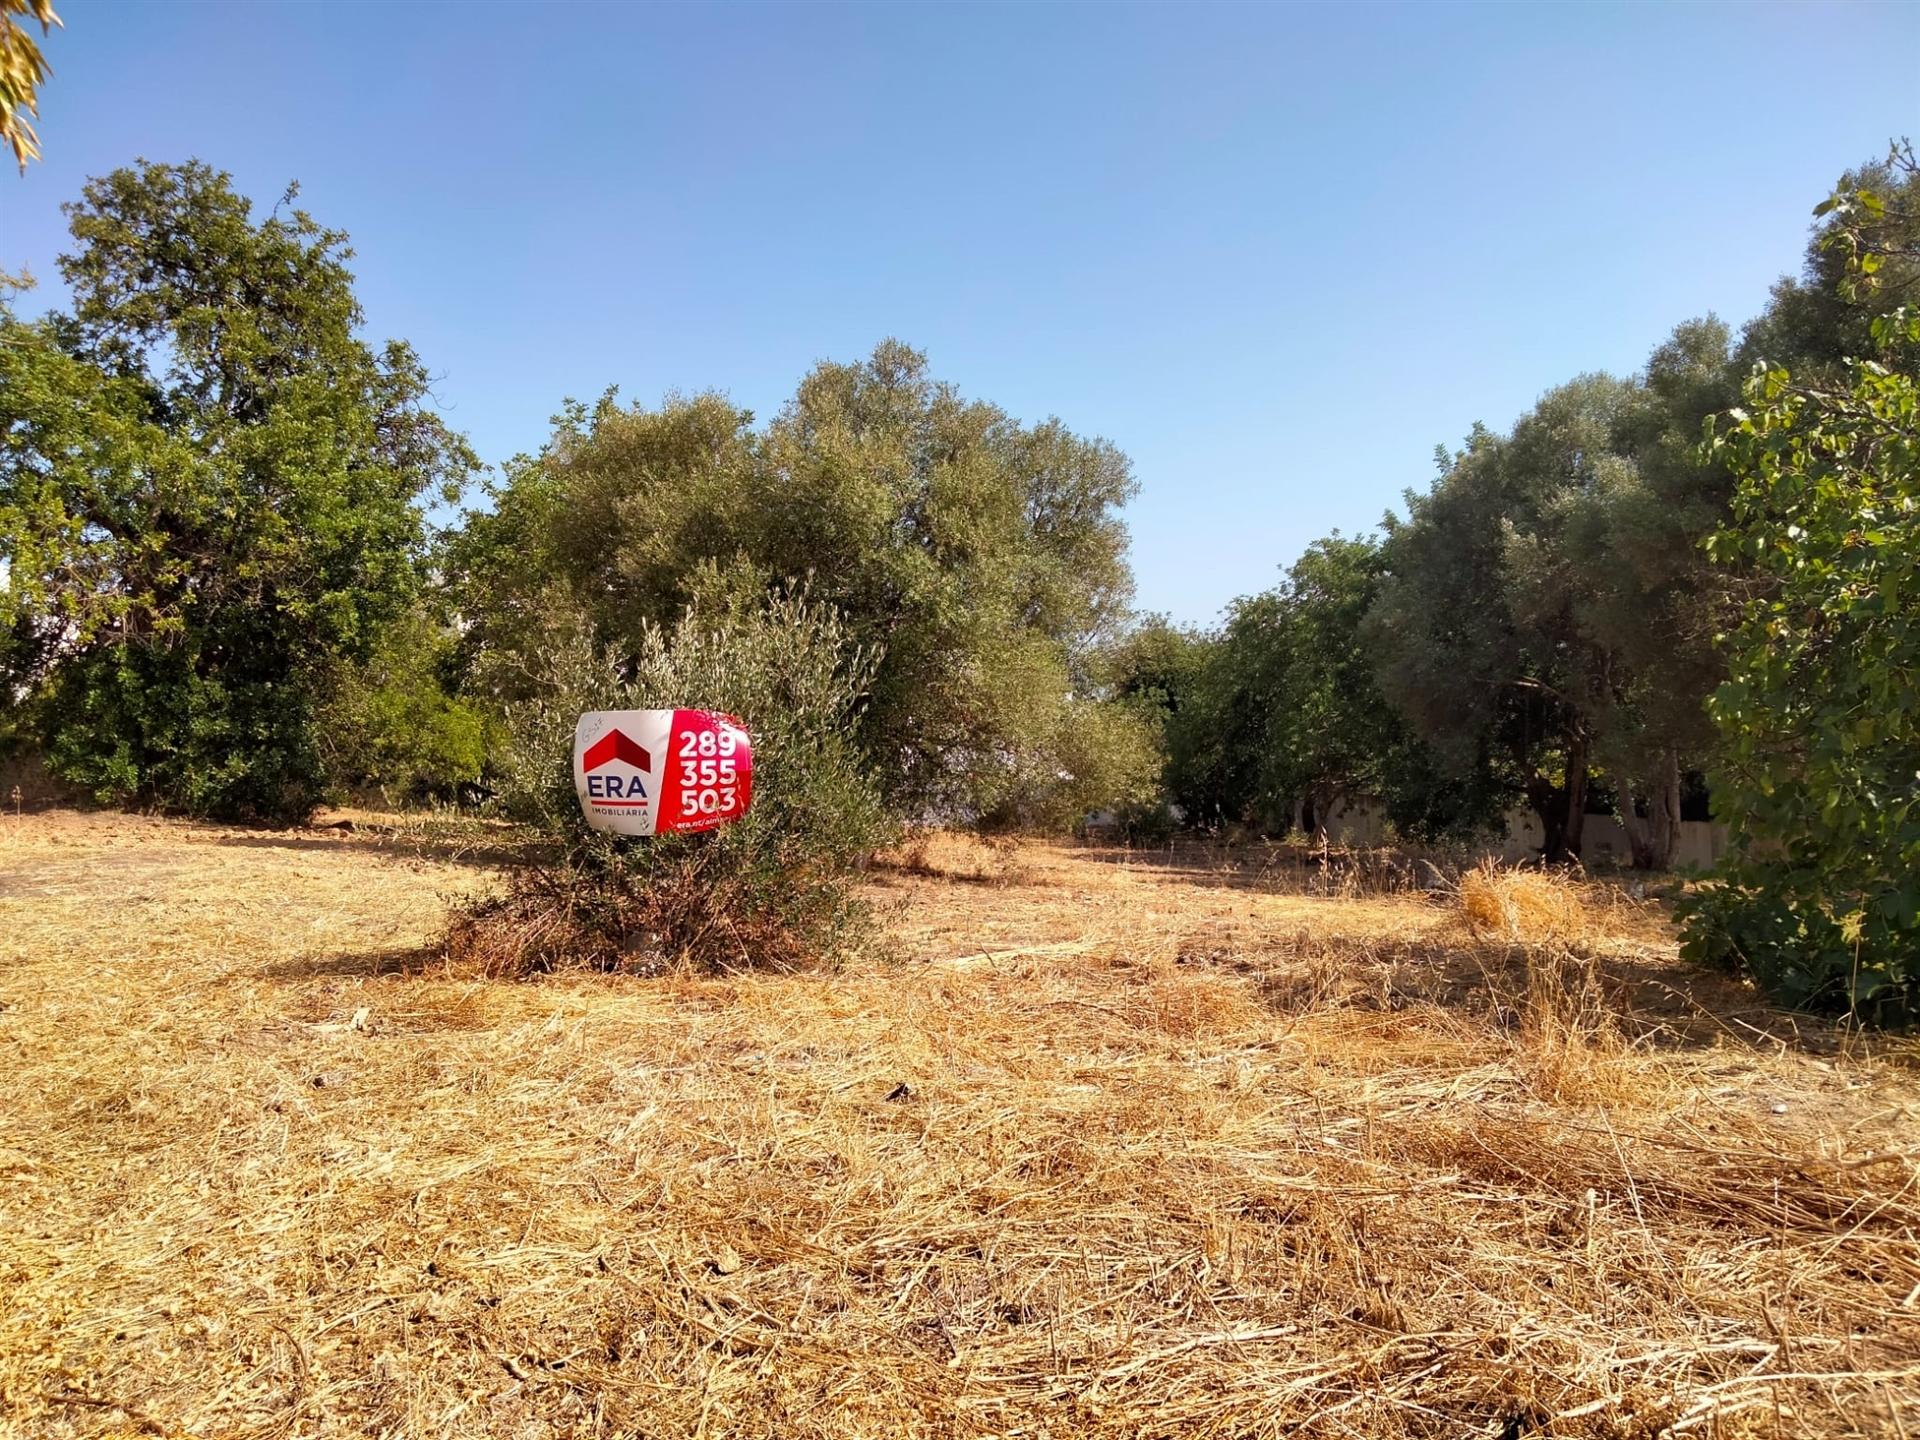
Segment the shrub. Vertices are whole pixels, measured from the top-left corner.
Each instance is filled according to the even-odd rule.
[[[458,918],[450,939],[453,956],[498,974],[575,965],[644,970],[685,963],[711,968],[786,967],[838,957],[866,933],[867,910],[856,891],[860,868],[891,828],[874,782],[861,768],[852,737],[854,720],[876,659],[851,642],[837,613],[802,594],[776,593],[763,598],[696,601],[671,628],[644,626],[633,654],[619,659],[601,650],[583,630],[553,637],[536,698],[510,708],[500,770],[504,808],[553,842],[552,857],[517,871],[506,894],[481,903]],[[745,723],[754,746],[754,799],[747,817],[712,832],[640,839],[593,832],[579,812],[570,765],[575,724],[583,711],[692,705],[732,713]]]
[[[1156,798],[1147,801],[1120,806],[1114,813],[1113,836],[1128,846],[1159,847],[1169,844],[1180,824],[1171,805],[1165,798]]]
[[[298,824],[324,799],[327,790],[316,696],[323,687],[313,676],[327,664],[301,662],[273,634],[277,619],[255,626],[242,618],[216,636],[210,627],[164,647],[113,643],[75,658],[63,667],[44,706],[48,766],[54,773],[104,805],[128,802],[239,819]],[[206,658],[210,651],[233,661],[224,665]]]
[[[457,800],[481,783],[494,737],[492,715],[450,691],[443,677],[453,668],[453,636],[419,608],[393,625],[365,665],[343,667],[329,691],[322,712],[322,749],[328,781],[337,786],[376,786],[392,801]]]

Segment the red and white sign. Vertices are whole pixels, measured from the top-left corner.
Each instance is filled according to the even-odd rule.
[[[576,789],[585,819],[592,828],[626,835],[647,836],[703,831],[740,818],[748,811],[752,785],[751,745],[746,731],[735,717],[707,710],[679,709],[588,712],[578,722],[574,755]]]

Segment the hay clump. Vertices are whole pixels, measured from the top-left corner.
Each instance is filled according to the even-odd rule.
[[[1035,869],[1024,859],[1021,844],[1012,836],[989,836],[967,831],[924,827],[910,832],[897,844],[875,854],[876,864],[916,876],[998,886],[1025,885],[1035,879]]]
[[[1469,933],[1477,940],[1494,940],[1522,944],[1574,944],[1598,934],[1601,928],[1579,881],[1545,870],[1502,865],[1489,860],[1463,874],[1458,887],[1458,912]]]

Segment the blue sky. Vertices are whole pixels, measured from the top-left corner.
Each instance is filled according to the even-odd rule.
[[[1030,421],[1052,414],[1129,452],[1143,489],[1129,513],[1141,606],[1206,623],[1333,527],[1365,531],[1477,418],[1502,428],[1546,387],[1587,369],[1634,370],[1676,321],[1711,310],[1741,323],[1800,257],[1810,211],[1841,170],[1920,130],[1920,6],[729,6],[65,3],[42,110],[46,160],[22,179],[0,173],[0,268],[29,263],[54,301],[65,201],[87,177],[131,160],[198,157],[225,169],[264,207],[297,177],[309,210],[353,235],[370,332],[410,338],[436,372],[447,413],[493,462],[539,445],[562,397],[717,389],[769,416],[815,360],[855,358],[890,334],[929,350],[936,373]]]

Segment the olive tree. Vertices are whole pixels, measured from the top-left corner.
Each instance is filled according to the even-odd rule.
[[[540,614],[555,606],[578,610],[615,654],[631,650],[646,626],[666,623],[688,603],[704,566],[723,566],[752,592],[802,580],[841,616],[851,638],[883,654],[854,722],[858,741],[891,804],[923,818],[1016,815],[1087,802],[1090,760],[1097,758],[1123,789],[1152,756],[1130,736],[1092,743],[1085,703],[1096,695],[1095,650],[1125,615],[1131,584],[1118,508],[1135,489],[1128,460],[1107,442],[1079,437],[1055,419],[1027,426],[931,377],[922,354],[889,340],[862,363],[823,363],[803,379],[792,401],[766,426],[718,394],[670,399],[657,409],[602,402],[568,407],[542,454],[518,462],[448,552],[475,673],[505,699],[523,684]]]

